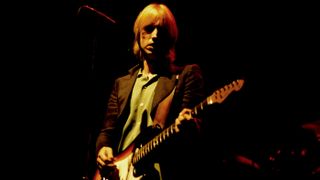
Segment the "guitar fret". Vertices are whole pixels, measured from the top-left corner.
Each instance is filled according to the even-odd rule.
[[[197,115],[198,114],[197,105],[194,109],[194,114]]]
[[[155,142],[156,140],[156,145],[160,144],[159,143],[158,139],[156,137]]]
[[[139,156],[138,158],[139,154],[140,153],[136,154],[135,155],[134,157],[135,161],[133,162],[138,162],[139,160]]]

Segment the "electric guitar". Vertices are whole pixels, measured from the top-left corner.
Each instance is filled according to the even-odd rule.
[[[115,166],[107,169],[97,170],[94,175],[93,180],[140,180],[144,175],[144,171],[146,168],[146,162],[149,162],[151,153],[154,153],[158,146],[163,143],[173,135],[178,133],[179,131],[176,130],[176,124],[174,123],[168,127],[163,130],[159,133],[155,134],[151,140],[147,141],[147,143],[141,143],[140,135],[136,138],[134,142],[118,155],[114,158],[114,162]],[[227,85],[213,92],[213,93],[192,109],[192,115],[194,116],[198,115],[206,106],[216,103],[222,103],[228,96],[231,92],[240,90],[244,84],[244,80],[240,79],[234,81]],[[142,164],[145,166],[142,168]]]

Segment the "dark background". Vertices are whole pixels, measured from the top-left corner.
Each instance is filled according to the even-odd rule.
[[[319,31],[314,4],[246,2],[227,2],[223,3],[200,1],[164,1],[172,10],[176,18],[180,32],[179,42],[177,46],[177,63],[198,63],[203,70],[208,95],[236,79],[245,79],[244,87],[238,92],[234,92],[221,104],[210,106],[206,111],[203,146],[204,153],[199,158],[208,158],[205,156],[223,157],[225,152],[245,154],[251,158],[263,163],[272,150],[291,144],[303,146],[305,142],[313,142],[314,133],[310,137],[301,132],[301,126],[306,123],[319,121],[319,70],[318,65]],[[92,172],[94,161],[93,153],[95,137],[102,118],[106,102],[115,78],[125,73],[134,63],[131,58],[132,27],[134,20],[140,10],[151,1],[115,1],[111,0],[81,1],[74,0],[39,4],[27,3],[13,6],[18,16],[10,16],[8,21],[9,35],[4,38],[9,47],[8,54],[11,73],[9,84],[14,84],[13,97],[9,102],[14,105],[13,112],[22,117],[12,121],[18,136],[13,138],[14,154],[19,154],[22,142],[27,144],[25,160],[19,159],[23,172],[41,174],[52,177],[70,176],[71,179],[78,179]],[[90,9],[82,8],[85,4],[117,21],[113,23]],[[32,161],[36,164],[36,168],[27,168]]]

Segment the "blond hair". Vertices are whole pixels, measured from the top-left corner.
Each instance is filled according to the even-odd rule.
[[[163,26],[166,31],[167,37],[166,41],[166,45],[168,48],[164,54],[167,59],[171,62],[175,61],[176,55],[175,47],[178,37],[178,29],[175,18],[173,14],[167,6],[163,4],[152,3],[145,7],[138,15],[135,21],[133,29],[134,34],[133,51],[134,55],[139,58],[141,58],[141,50],[139,45],[140,37],[140,33],[142,29],[146,24],[146,22],[149,22],[153,20],[160,20],[160,25],[162,28]]]

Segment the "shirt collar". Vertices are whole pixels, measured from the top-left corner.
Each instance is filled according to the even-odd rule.
[[[143,74],[142,69],[143,68],[140,68],[138,74],[137,73],[137,78],[140,78],[141,77],[145,80],[149,80],[157,76],[157,74],[150,74],[150,73],[146,75]]]

